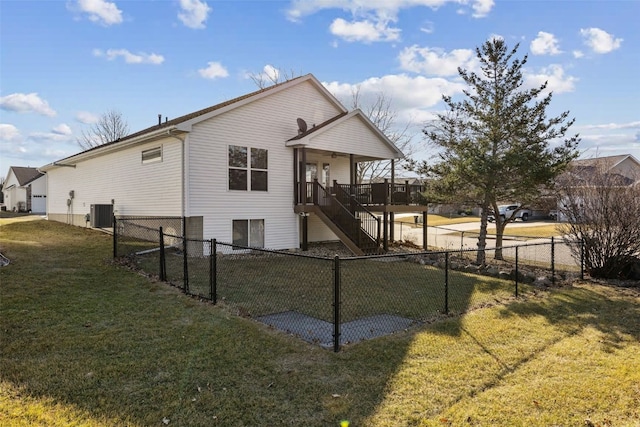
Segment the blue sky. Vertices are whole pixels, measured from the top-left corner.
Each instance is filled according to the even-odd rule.
[[[75,140],[101,114],[111,109],[120,110],[133,132],[155,124],[159,113],[170,119],[250,92],[257,88],[248,74],[273,73],[274,68],[298,75],[312,73],[347,105],[353,88],[359,87],[365,103],[381,91],[391,100],[400,125],[410,121],[419,158],[429,158],[430,148],[421,144],[420,127],[443,107],[441,94],[459,96],[463,88],[456,67],[476,70],[474,49],[490,37],[502,36],[510,47],[520,42],[518,56],[530,55],[525,71],[525,85],[537,85],[546,80],[554,94],[550,115],[569,110],[576,121],[571,133],[580,133],[582,158],[630,153],[640,160],[640,31],[638,27],[639,1],[352,0],[261,1],[147,0],[113,0],[24,1],[0,0],[0,175],[5,176],[9,166],[39,166],[81,151]]]

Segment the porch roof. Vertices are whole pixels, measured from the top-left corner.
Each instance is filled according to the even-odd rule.
[[[318,125],[312,127],[306,131],[286,141],[285,145],[291,147],[304,147],[309,149],[350,154],[357,156],[359,161],[382,160],[387,160],[403,158],[404,154],[375,126],[361,110],[357,109],[348,113],[342,113]]]

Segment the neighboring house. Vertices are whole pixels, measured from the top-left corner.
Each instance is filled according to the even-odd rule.
[[[576,160],[572,161],[569,166],[569,172],[577,176],[587,184],[594,172],[599,171],[603,172],[611,176],[619,176],[620,183],[624,185],[640,185],[640,161],[630,154],[624,155],[610,156]]]
[[[564,187],[576,187],[598,185],[603,180],[609,184],[617,187],[640,186],[640,161],[630,154],[624,155],[609,156],[575,160],[570,163],[566,171],[556,179],[556,185],[560,190]],[[567,203],[565,199],[560,199],[558,203],[557,211],[555,213],[558,219],[562,221],[566,220],[566,216],[562,213],[564,206]]]
[[[380,230],[380,219],[362,209],[362,202],[374,207],[386,217],[389,212],[406,211],[410,206],[392,206],[388,196],[394,187],[389,183],[363,190],[354,181],[358,161],[400,159],[402,154],[359,109],[349,112],[314,76],[308,74],[172,120],[168,120],[118,140],[46,165],[40,169],[48,174],[47,212],[49,219],[84,226],[92,205],[111,205],[116,216],[163,216],[185,217],[187,237],[278,249],[305,248],[308,242],[342,239],[356,254],[373,250],[362,242],[367,239],[379,245],[383,237],[368,222],[375,221]],[[409,204],[411,188],[404,186],[405,202]],[[350,199],[358,191],[358,201]]]
[[[26,167],[11,166],[6,176],[2,191],[4,196],[4,202],[6,209],[10,211],[21,212],[45,213],[46,209],[46,199],[47,177],[36,168]]]

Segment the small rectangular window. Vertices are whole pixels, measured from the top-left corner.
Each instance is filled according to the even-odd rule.
[[[162,147],[158,147],[151,149],[142,151],[142,164],[146,164],[156,162],[161,162],[162,160]]]
[[[251,247],[264,248],[264,219],[252,219],[250,220],[233,220],[232,233],[232,244],[245,247]],[[242,249],[244,248],[234,248],[234,250]]]

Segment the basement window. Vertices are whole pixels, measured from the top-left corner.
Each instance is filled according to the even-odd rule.
[[[232,229],[233,235],[232,242],[233,240],[233,245],[237,245],[243,247],[251,247],[264,248],[264,219],[252,219],[250,220],[232,220],[233,225]],[[233,250],[243,249],[234,246]]]
[[[150,163],[161,162],[162,160],[162,147],[158,147],[151,149],[142,151],[142,164],[146,164]]]

